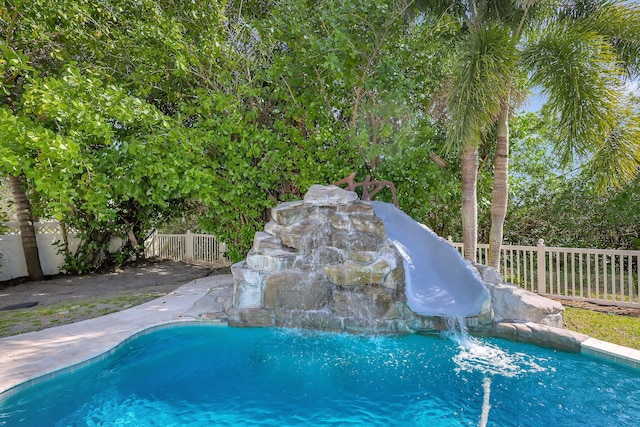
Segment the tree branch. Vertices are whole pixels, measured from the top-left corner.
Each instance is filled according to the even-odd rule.
[[[6,44],[8,46],[9,46],[12,40],[13,35],[13,31],[18,18],[18,7],[16,6],[13,13],[11,20],[7,29]]]

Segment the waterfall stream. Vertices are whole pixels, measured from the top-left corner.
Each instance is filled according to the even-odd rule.
[[[468,333],[464,317],[449,316],[445,318],[447,322],[447,329],[443,334],[458,345],[460,351],[452,358],[456,365],[456,373],[469,372],[479,372],[483,377],[483,399],[481,417],[478,426],[485,427],[488,421],[490,407],[490,397],[492,380],[496,377],[513,377],[535,372],[540,372],[546,370],[536,362],[535,358],[524,353],[510,353],[495,345],[486,343],[482,340],[472,336]]]

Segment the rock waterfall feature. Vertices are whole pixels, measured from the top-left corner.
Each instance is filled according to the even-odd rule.
[[[384,227],[390,216],[398,215],[393,205],[361,201],[356,193],[334,186],[313,185],[301,201],[284,203],[271,210],[271,220],[254,238],[254,243],[245,260],[233,265],[234,288],[233,305],[227,312],[229,326],[269,326],[294,327],[355,333],[392,334],[443,330],[446,326],[443,315],[466,317],[466,323],[472,331],[488,333],[498,329],[502,336],[509,335],[504,323],[537,324],[546,327],[562,327],[562,305],[503,282],[495,270],[470,264],[457,255],[459,265],[455,268],[442,253],[451,249],[446,241],[434,235],[441,243],[431,243],[414,251],[418,239],[411,219],[401,212],[402,221]],[[422,263],[421,275],[405,274],[414,267],[407,264],[407,250],[414,253],[413,264]],[[434,275],[436,286],[418,288],[430,275]],[[504,306],[518,300],[528,302],[520,309]],[[415,307],[416,293],[429,304]],[[409,289],[410,305],[407,298],[407,285]]]
[[[229,323],[233,325],[290,326],[327,330],[357,332],[395,333],[408,331],[401,322],[404,303],[404,272],[402,258],[387,237],[383,222],[375,214],[371,204],[360,201],[355,193],[333,186],[313,186],[305,196],[303,201],[283,203],[271,211],[272,221],[266,224],[263,232],[256,233],[253,246],[246,259],[232,267],[235,283],[233,309],[229,314]]]

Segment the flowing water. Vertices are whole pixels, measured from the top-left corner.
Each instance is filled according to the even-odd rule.
[[[506,351],[494,344],[475,338],[468,334],[464,318],[458,317],[447,317],[448,328],[445,335],[458,345],[458,353],[452,357],[457,367],[453,370],[459,374],[463,372],[471,373],[476,372],[482,375],[483,398],[481,418],[478,426],[485,427],[489,421],[491,384],[494,377],[512,377],[543,372],[547,369],[526,353],[512,352]]]
[[[13,426],[423,426],[585,426],[635,426],[640,418],[640,373],[580,356],[502,340],[458,341],[439,336],[374,337],[275,329],[211,327],[191,327],[162,328],[125,343],[109,357],[83,368],[61,374],[20,391],[0,397],[0,425]]]

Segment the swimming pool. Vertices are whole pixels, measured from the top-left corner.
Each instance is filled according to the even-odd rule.
[[[77,370],[67,372],[0,399],[0,425],[41,426],[111,425],[206,426],[310,426],[455,426],[478,425],[485,412],[490,426],[538,426],[561,425],[635,426],[640,416],[640,372],[581,356],[503,340],[476,340],[462,348],[455,341],[439,336],[367,337],[293,330],[191,326],[178,326],[151,332],[125,343],[109,357]]]

